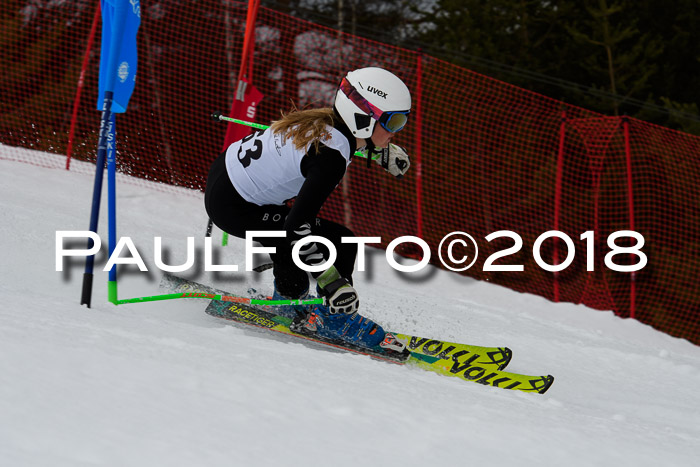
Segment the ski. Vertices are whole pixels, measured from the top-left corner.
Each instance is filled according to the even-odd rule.
[[[394,337],[407,346],[403,352],[388,350],[378,346],[371,349],[353,345],[339,340],[325,339],[313,334],[299,333],[289,329],[293,319],[274,313],[274,307],[261,307],[245,304],[212,300],[204,311],[209,315],[237,323],[336,349],[368,356],[375,359],[392,363],[412,366],[436,373],[486,385],[502,388],[527,392],[545,393],[555,380],[551,375],[533,376],[503,371],[512,358],[512,351],[506,347],[487,347],[456,343],[393,332]],[[164,275],[161,287],[177,292],[220,294],[227,293],[208,286],[171,275]]]
[[[468,359],[475,355],[480,355],[472,364],[490,367],[499,370],[504,370],[509,363],[512,357],[512,351],[506,347],[485,347],[451,342],[403,334],[396,332],[391,332],[395,337],[406,345],[408,350],[415,354],[420,354],[424,356],[437,358],[442,361],[432,364],[435,366],[441,366],[447,370],[455,363],[463,364],[464,356]]]
[[[412,356],[410,352],[398,352],[388,351],[378,346],[370,349],[335,340],[323,338],[312,334],[298,333],[289,329],[293,319],[284,316],[278,315],[270,311],[244,304],[230,303],[212,300],[204,311],[209,315],[285,335],[296,339],[300,339],[342,350],[369,356],[376,359],[393,363],[404,364]]]

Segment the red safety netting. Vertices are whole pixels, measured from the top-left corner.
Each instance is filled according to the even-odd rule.
[[[413,169],[399,182],[376,167],[366,168],[363,162],[352,164],[349,174],[324,208],[322,215],[349,225],[358,236],[382,236],[384,246],[400,235],[419,235],[430,244],[435,263],[438,243],[448,232],[465,231],[476,237],[481,254],[468,275],[555,300],[574,302],[636,318],[666,332],[700,343],[700,231],[700,138],[631,119],[604,116],[529,92],[428,56],[341,33],[261,7],[257,17],[253,83],[265,96],[257,110],[256,121],[267,124],[294,103],[298,106],[329,106],[340,77],[350,69],[371,65],[387,67],[405,80],[415,97],[411,123],[395,138],[413,157]],[[203,189],[209,164],[220,152],[227,127],[208,118],[213,110],[228,111],[234,95],[245,28],[246,4],[225,0],[167,1],[142,6],[137,86],[126,114],[117,116],[118,169],[139,179],[163,182],[163,190],[173,185]],[[96,103],[100,29],[96,14],[97,1],[29,3],[11,0],[0,7],[2,26],[0,56],[0,143],[66,155],[70,143],[72,160],[95,161],[100,114]],[[648,264],[638,273],[612,271],[605,263],[608,235],[620,230],[636,230],[644,236]],[[560,273],[547,272],[535,262],[532,247],[539,235],[550,230],[564,231],[573,241],[576,259]],[[484,240],[488,234],[503,230],[515,231],[523,240],[522,249],[494,263],[523,265],[524,272],[485,272],[486,257],[513,245],[513,239]],[[549,238],[540,249],[544,262],[560,264],[567,255],[566,243]],[[587,271],[588,243],[579,236],[593,230],[593,272]],[[46,166],[46,159],[5,151],[11,158]],[[620,265],[633,264],[640,259],[626,252],[613,258]],[[73,119],[81,72],[89,48],[80,100]],[[406,256],[420,257],[419,251],[404,245],[397,250]],[[62,168],[67,164],[65,156],[53,164]],[[630,247],[634,242],[623,238],[617,244]],[[97,32],[89,49],[92,26]]]

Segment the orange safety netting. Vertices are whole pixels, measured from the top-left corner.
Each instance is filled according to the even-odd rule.
[[[604,116],[526,91],[425,55],[341,33],[261,7],[257,17],[253,84],[265,95],[255,115],[258,122],[268,123],[293,106],[329,106],[340,78],[350,69],[373,65],[388,68],[406,81],[414,96],[411,122],[394,140],[413,156],[413,169],[399,182],[377,168],[355,163],[322,212],[324,216],[349,225],[358,236],[382,236],[384,246],[400,235],[419,235],[431,245],[433,261],[437,263],[437,247],[443,236],[458,230],[476,237],[481,254],[467,274],[521,291],[632,316],[663,331],[700,343],[700,187],[700,138],[632,119]],[[245,29],[246,5],[240,2],[207,0],[199,1],[167,1],[142,5],[137,86],[126,114],[117,116],[118,170],[142,179],[202,189],[210,162],[220,153],[227,127],[208,118],[213,110],[228,111],[233,99]],[[70,141],[72,159],[95,161],[100,114],[96,109],[100,27],[90,49],[77,113],[73,116],[81,70],[96,16],[97,1],[30,3],[12,0],[0,7],[2,26],[0,54],[0,143],[66,155]],[[605,262],[608,235],[619,230],[636,230],[644,236],[648,264],[637,273],[611,271]],[[542,233],[556,229],[568,234],[575,246],[575,261],[560,273],[547,272],[535,262],[532,246]],[[515,231],[524,241],[521,249],[494,264],[523,265],[523,272],[485,272],[486,257],[513,245],[513,239],[484,240],[488,234],[503,230]],[[550,239],[541,244],[541,256],[548,264],[560,264],[568,254],[565,242]],[[587,271],[588,243],[579,236],[594,230],[592,272]],[[617,254],[613,261],[624,266],[640,261],[633,254]],[[6,157],[46,165],[43,161],[5,151]],[[407,256],[420,257],[420,251],[405,245],[397,250]],[[617,244],[630,247],[634,242],[623,238]]]

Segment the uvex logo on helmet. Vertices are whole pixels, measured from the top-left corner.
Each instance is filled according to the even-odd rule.
[[[372,86],[368,86],[367,90],[370,92],[371,92],[378,95],[378,96],[386,99],[388,96],[388,94],[387,93]]]

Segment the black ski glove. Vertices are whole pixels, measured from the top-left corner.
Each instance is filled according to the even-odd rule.
[[[381,156],[375,160],[388,172],[400,180],[407,172],[410,166],[410,158],[403,148],[392,143],[386,148],[375,148],[373,151]]]
[[[357,292],[347,279],[341,277],[336,268],[332,266],[328,270],[321,274],[317,279],[317,287],[319,294],[326,299],[326,303],[332,314],[344,313],[347,314],[356,314],[359,308],[359,298]]]

